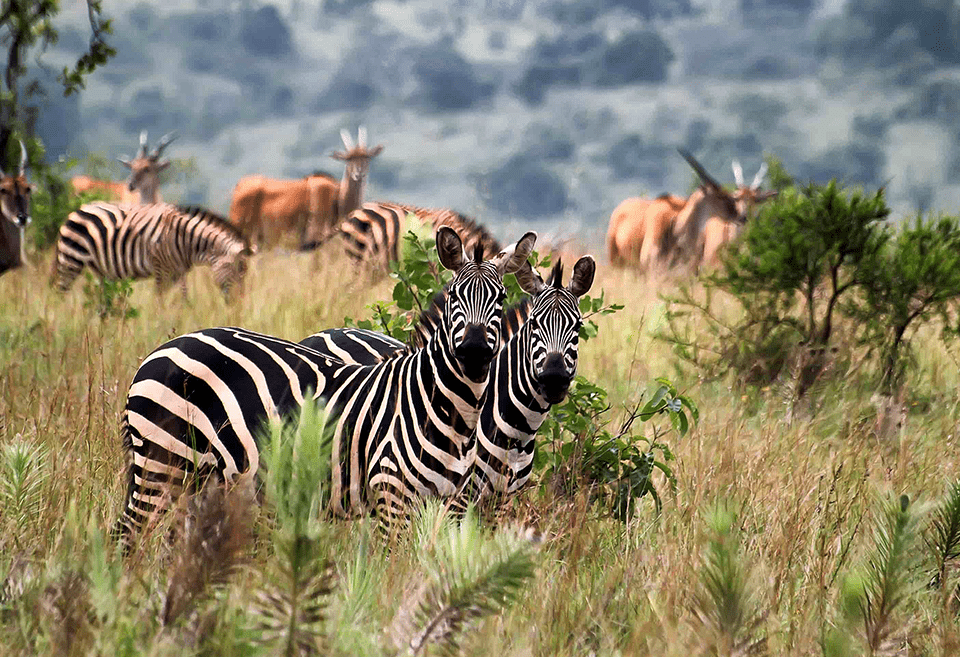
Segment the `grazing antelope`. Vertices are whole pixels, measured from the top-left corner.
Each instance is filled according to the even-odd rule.
[[[703,262],[713,262],[720,246],[736,236],[748,217],[753,205],[776,195],[776,191],[760,192],[758,188],[766,172],[763,165],[751,187],[742,185],[742,169],[738,179],[738,189],[732,193],[725,190],[692,155],[679,148],[680,153],[697,174],[701,183],[689,198],[665,195],[651,201],[640,198],[627,199],[617,207],[612,215],[607,237],[608,256],[613,264],[637,264],[644,270],[665,265],[669,267],[688,260],[696,271]]]
[[[130,176],[126,182],[103,181],[84,175],[73,176],[70,182],[75,194],[86,192],[97,192],[107,195],[107,200],[136,205],[162,202],[159,192],[160,173],[171,165],[170,159],[160,159],[164,150],[177,136],[173,133],[168,133],[162,137],[153,151],[148,153],[148,133],[144,129],[140,134],[140,144],[136,155],[133,160],[123,157],[116,158],[131,171]]]
[[[366,144],[366,129],[360,126],[356,145],[346,130],[340,132],[346,150],[333,153],[332,157],[345,163],[344,175],[340,183],[325,174],[309,176],[299,180],[277,180],[258,175],[242,177],[234,189],[229,218],[251,242],[263,246],[275,246],[286,236],[296,236],[300,249],[314,248],[334,234],[339,223],[361,204],[370,161],[383,150],[382,144],[370,149]]]
[[[24,246],[24,228],[30,221],[30,196],[34,186],[26,181],[25,173],[28,161],[26,148],[21,141],[21,159],[18,172],[14,175],[7,174],[0,168],[0,242],[0,274],[21,266],[25,261],[23,250]]]

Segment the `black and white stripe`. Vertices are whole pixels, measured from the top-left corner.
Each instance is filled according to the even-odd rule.
[[[595,263],[592,257],[586,256],[576,262],[570,286],[562,287],[562,265],[558,262],[546,283],[528,267],[517,274],[522,286],[532,297],[504,310],[503,319],[504,344],[491,365],[490,379],[481,404],[472,472],[459,499],[461,504],[478,500],[488,495],[514,493],[525,485],[531,474],[536,434],[551,406],[562,401],[577,370],[579,330],[582,324],[578,298],[589,291],[595,274]],[[409,348],[400,342],[377,332],[357,329],[332,329],[309,336],[301,344],[351,362],[371,364]],[[426,315],[418,325],[413,344],[419,344],[436,330],[445,304],[442,297],[434,301],[434,313]]]
[[[226,294],[235,286],[241,284],[246,271],[246,258],[254,252],[235,227],[218,215],[201,208],[183,208],[163,203],[136,206],[101,203],[86,204],[69,216],[59,232],[56,261],[56,287],[62,291],[68,290],[86,265],[103,278],[113,280],[154,277],[161,293],[179,280],[185,286],[183,278],[193,265],[210,264],[217,283]]]
[[[126,447],[132,452],[128,501],[118,529],[124,533],[140,528],[153,512],[161,509],[193,472],[213,471],[230,481],[243,474],[255,475],[259,464],[258,433],[266,421],[284,418],[298,410],[307,394],[324,401],[333,428],[331,507],[338,515],[351,516],[375,509],[388,529],[413,497],[428,495],[453,496],[471,463],[473,434],[491,361],[500,346],[500,319],[504,294],[502,276],[521,267],[532,249],[536,235],[529,232],[512,248],[488,261],[466,258],[461,241],[452,229],[442,228],[436,237],[442,265],[457,272],[446,290],[447,307],[431,340],[422,348],[402,353],[368,366],[349,363],[298,344],[236,328],[208,329],[178,337],[155,350],[141,365],[130,388],[122,425]]]
[[[459,234],[468,253],[472,253],[477,245],[481,246],[485,257],[491,257],[502,250],[501,244],[483,226],[472,219],[450,209],[424,208],[402,204],[378,202],[369,202],[354,211],[340,224],[339,231],[349,257],[364,263],[374,263],[385,271],[389,270],[390,263],[399,260],[400,241],[407,230],[407,215],[412,213],[424,224],[435,230],[442,226],[450,226]]]

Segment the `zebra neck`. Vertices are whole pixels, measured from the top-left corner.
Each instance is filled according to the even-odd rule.
[[[462,371],[446,338],[449,332],[444,320],[437,331],[432,335],[425,348],[416,353],[421,357],[429,361],[432,382],[439,392],[451,402],[453,410],[462,417],[466,425],[472,430],[476,427],[478,419],[481,400],[487,385],[486,381],[478,383],[471,381]]]

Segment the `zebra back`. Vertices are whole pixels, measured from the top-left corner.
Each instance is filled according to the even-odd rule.
[[[479,245],[485,258],[489,258],[501,251],[502,246],[483,225],[471,218],[450,209],[438,208],[423,208],[405,204],[378,202],[365,203],[346,218],[340,225],[340,234],[345,243],[345,248],[349,256],[361,262],[377,262],[386,271],[390,263],[399,259],[400,240],[407,229],[407,214],[413,214],[424,224],[429,226],[435,231],[444,225],[453,228],[461,238],[468,253],[472,253]]]
[[[220,216],[203,208],[181,207],[163,203],[136,206],[106,203],[90,203],[70,214],[59,232],[56,261],[56,287],[62,291],[68,290],[85,265],[105,279],[113,280],[155,277],[160,291],[182,278],[194,264],[207,264],[212,267],[215,279],[226,295],[234,285],[241,283],[246,270],[246,258],[253,252],[237,229]]]

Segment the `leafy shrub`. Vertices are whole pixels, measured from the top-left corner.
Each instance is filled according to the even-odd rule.
[[[533,469],[541,475],[541,486],[548,486],[561,494],[572,495],[585,486],[592,500],[602,503],[618,518],[623,520],[633,515],[638,501],[649,493],[659,513],[662,502],[653,480],[654,471],[660,471],[674,489],[676,485],[676,479],[669,464],[674,458],[669,446],[661,440],[664,430],[654,424],[652,437],[630,431],[636,419],[644,423],[661,416],[667,416],[678,437],[686,435],[690,425],[689,414],[695,422],[699,417],[699,411],[689,398],[679,393],[673,384],[665,379],[657,379],[658,388],[648,402],[642,406],[638,405],[615,430],[611,431],[607,390],[577,375],[564,402],[551,408],[550,414],[541,427]]]
[[[72,193],[66,172],[77,165],[77,161],[72,159],[58,162],[51,166],[38,167],[31,178],[38,187],[31,200],[31,226],[29,231],[33,245],[37,250],[44,250],[55,245],[58,238],[59,230],[69,214],[85,203],[107,199],[104,194],[96,192],[87,192],[77,195]],[[94,156],[88,161],[92,176],[108,167],[103,159]]]
[[[904,351],[908,344],[908,331],[915,332],[919,325],[936,318],[942,323],[944,337],[956,337],[956,329],[952,315],[956,299],[960,299],[960,225],[957,218],[944,216],[926,219],[918,215],[913,222],[906,222],[877,255],[877,259],[863,271],[863,295],[856,297],[843,309],[861,324],[860,338],[863,343],[879,347],[882,385],[887,393],[892,392],[902,380],[905,364]]]
[[[872,195],[842,189],[834,180],[825,186],[811,185],[804,188],[786,188],[775,201],[765,204],[738,241],[723,252],[721,269],[705,279],[706,299],[697,299],[689,286],[682,286],[678,295],[668,298],[667,331],[660,336],[675,345],[677,355],[714,376],[733,369],[744,382],[766,383],[778,376],[783,365],[791,359],[790,345],[802,344],[805,349],[796,396],[801,397],[823,369],[842,300],[864,284],[887,238],[881,222],[889,213],[881,189]],[[713,303],[715,290],[732,295],[741,313],[730,320],[716,313]],[[694,335],[687,321],[693,316],[706,322],[710,339],[706,341]]]
[[[86,270],[85,275],[84,294],[86,298],[84,307],[94,310],[100,318],[115,317],[123,319],[132,319],[139,316],[140,311],[129,303],[129,298],[132,293],[132,284],[129,279],[113,280],[96,277]]]

